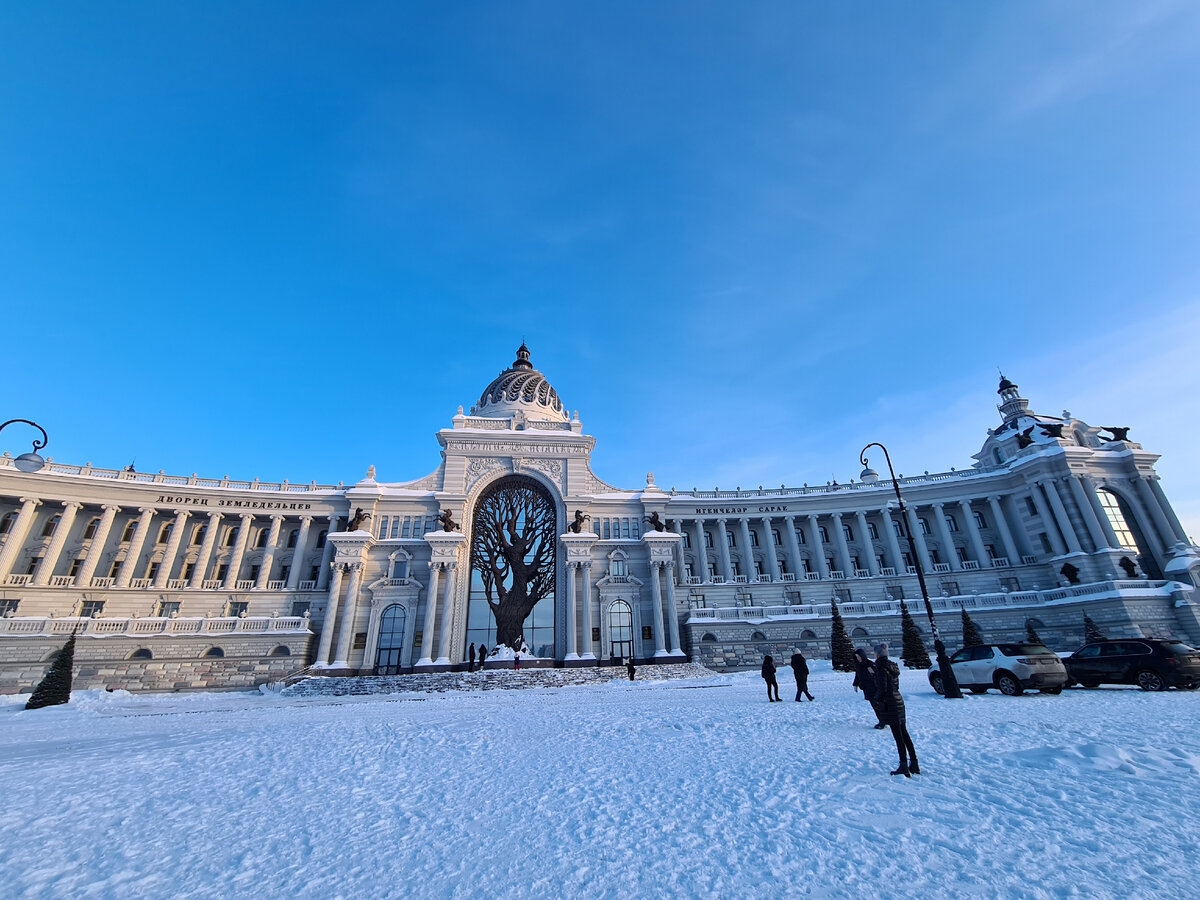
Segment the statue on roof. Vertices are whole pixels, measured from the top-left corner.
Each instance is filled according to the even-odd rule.
[[[666,524],[661,520],[659,512],[655,511],[643,517],[644,522],[652,527],[655,532],[666,532]]]
[[[591,518],[590,515],[586,515],[582,511],[577,509],[574,514],[574,521],[568,525],[568,531],[574,534],[578,534],[582,533],[583,523]]]
[[[453,520],[453,514],[451,510],[446,509],[439,515],[438,519],[442,526],[443,532],[458,532],[461,526]]]
[[[1131,430],[1129,425],[1124,427],[1102,427],[1102,431],[1109,432],[1113,437],[1101,439],[1110,442],[1122,442],[1128,440],[1128,432]]]
[[[346,528],[347,533],[362,530],[366,530],[363,526],[367,524],[371,518],[370,514],[364,512],[363,508],[358,507],[353,515],[348,522]]]

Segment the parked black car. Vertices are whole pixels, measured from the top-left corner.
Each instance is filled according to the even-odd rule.
[[[1190,690],[1200,686],[1200,651],[1178,641],[1149,639],[1127,639],[1098,641],[1087,645],[1065,659],[1070,681],[1090,688],[1102,684],[1134,684],[1146,691],[1161,691],[1173,686]]]

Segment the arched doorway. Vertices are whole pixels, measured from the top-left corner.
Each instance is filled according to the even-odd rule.
[[[392,604],[385,609],[380,618],[376,657],[375,675],[392,675],[400,672],[406,621],[406,610],[401,604]]]
[[[500,478],[484,489],[474,507],[471,524],[471,565],[466,642],[491,646],[502,644],[516,648],[523,639],[534,657],[555,657],[554,601],[557,571],[558,519],[556,502],[548,489],[533,477],[512,475]]]
[[[617,599],[609,607],[607,613],[607,623],[610,641],[610,656],[614,659],[629,659],[633,657],[633,632],[632,609],[626,601]]]

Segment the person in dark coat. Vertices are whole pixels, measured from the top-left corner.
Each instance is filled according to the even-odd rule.
[[[520,658],[519,654],[514,654],[514,670],[519,672],[520,668]]]
[[[776,668],[772,657],[768,654],[764,659],[761,670],[761,676],[766,683],[769,702],[781,701],[776,675]],[[775,693],[772,697],[772,691]]]
[[[631,657],[627,659],[626,666],[629,680],[634,682],[636,671],[633,658]]]
[[[885,642],[876,647],[875,677],[876,701],[880,704],[880,719],[891,728],[899,756],[899,767],[890,774],[909,777],[913,774],[921,774],[912,740],[907,730],[905,707],[899,687],[899,668],[888,656],[888,647]]]
[[[484,670],[484,665],[487,654],[487,649],[485,645],[481,644],[478,649],[478,664],[481,671]]]
[[[875,730],[887,728],[882,719],[876,697],[875,667],[864,648],[857,648],[855,653],[856,674],[852,685],[856,691],[861,690],[865,699],[870,703],[878,721],[874,726]]]
[[[793,671],[797,687],[796,702],[801,702],[803,696],[807,696],[810,702],[816,700],[808,690],[807,681],[809,674],[809,668],[806,659],[801,652],[797,651],[790,659],[790,665]]]
[[[474,672],[476,661],[476,653],[475,644],[471,642],[468,653],[468,672]]]

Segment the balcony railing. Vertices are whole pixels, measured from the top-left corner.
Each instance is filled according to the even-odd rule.
[[[301,591],[312,591],[316,590],[317,581],[313,580],[303,580],[299,582],[298,589]]]
[[[870,571],[865,569],[854,569],[854,578],[864,578],[871,577]]]
[[[180,578],[178,579],[170,579],[167,583],[167,587],[172,590],[182,590],[187,588],[188,583],[187,579]]]
[[[75,578],[74,576],[66,575],[55,575],[51,577],[49,582],[52,587],[67,587],[73,585]]]
[[[32,581],[32,574],[26,574],[22,575],[14,574],[9,574],[5,581],[5,585],[18,586],[29,585]]]
[[[219,590],[223,583],[221,579],[207,579],[202,582],[202,589],[207,590]]]
[[[881,576],[886,577],[893,577],[897,574],[895,568],[891,567],[883,567],[880,571]]]
[[[111,588],[115,583],[115,577],[93,577],[91,580],[91,586],[95,588]]]
[[[932,568],[935,573],[947,573],[951,571],[951,566],[947,563],[935,563]]]
[[[1023,555],[1021,559],[1023,565],[1036,565],[1038,562],[1038,557],[1034,555]]]
[[[781,573],[780,578],[781,582],[796,582],[796,575],[793,573],[786,573]]]
[[[991,566],[994,568],[1009,568],[1009,561],[1007,557],[993,557],[990,561]]]
[[[241,591],[254,589],[255,581],[252,579],[239,579],[235,581],[235,589]]]
[[[802,574],[805,581],[816,581],[820,580],[820,572],[806,572]]]
[[[978,561],[972,560],[963,560],[961,563],[963,570],[978,570],[980,567]]]
[[[267,583],[267,590],[274,591],[281,591],[286,589],[286,580],[269,580]]]
[[[68,635],[75,631],[82,636],[143,636],[157,634],[298,633],[310,631],[308,616],[280,616],[276,617],[213,617],[209,618],[185,617],[97,617],[93,618],[73,617],[12,617],[0,618],[0,635],[29,636],[54,635]]]
[[[151,586],[151,578],[136,578],[131,580],[131,587],[135,589],[143,589]]]
[[[844,572],[840,570],[830,570],[830,578],[833,580],[841,580],[845,578]]]

